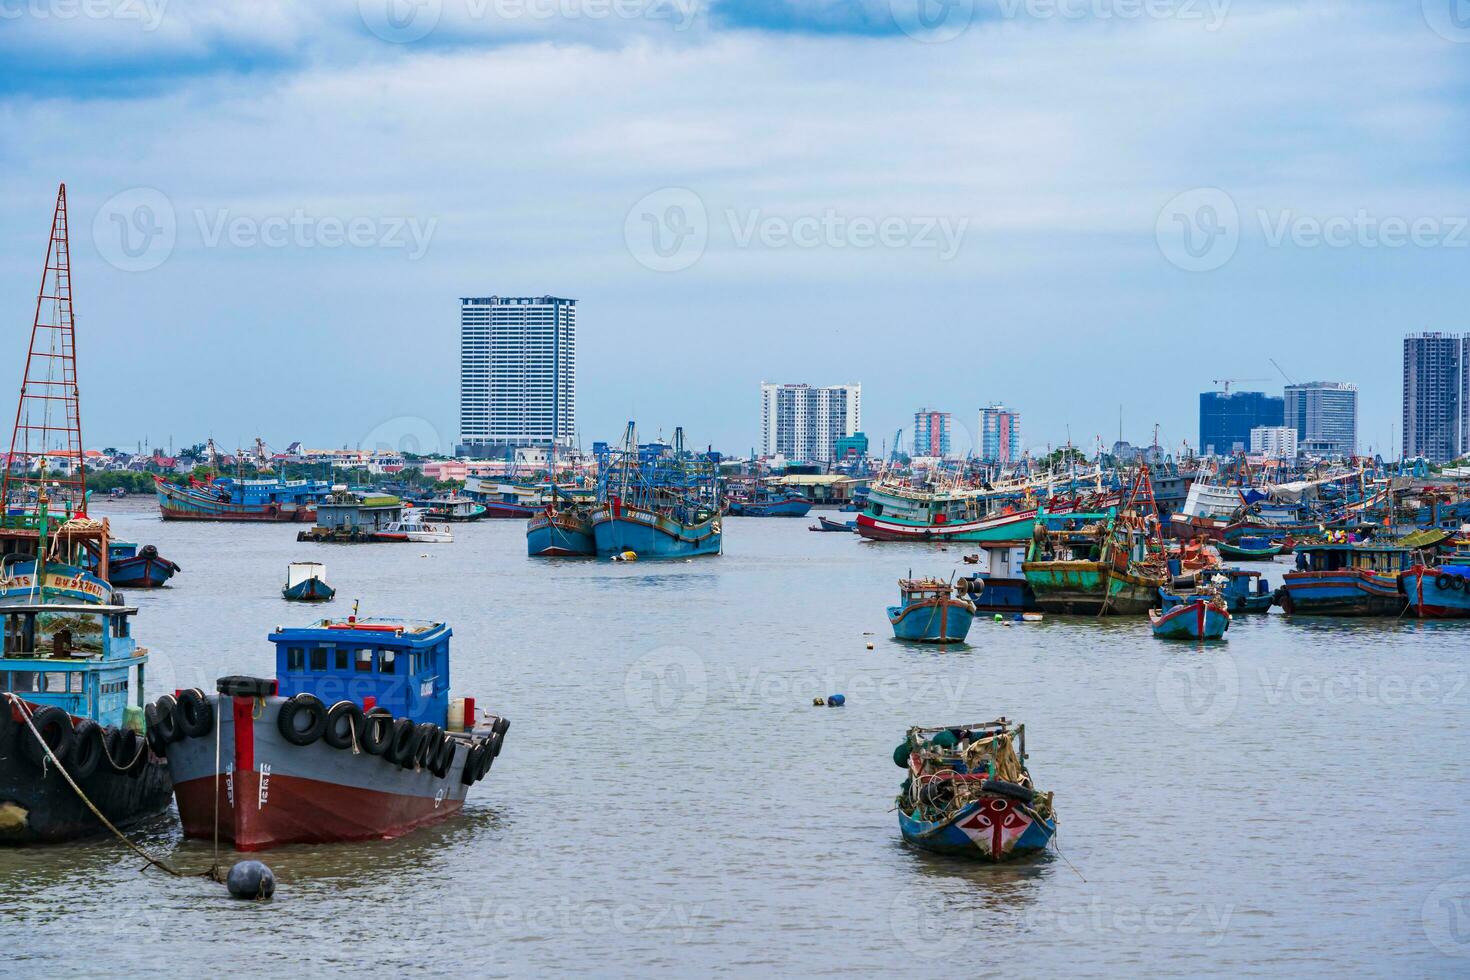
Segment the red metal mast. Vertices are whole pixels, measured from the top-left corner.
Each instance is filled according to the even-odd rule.
[[[0,490],[0,503],[30,509],[43,484],[50,483],[50,509],[80,515],[86,512],[85,471],[80,426],[65,184],[59,186],[42,282],[40,287],[10,449]],[[47,469],[62,469],[60,474],[47,480]]]

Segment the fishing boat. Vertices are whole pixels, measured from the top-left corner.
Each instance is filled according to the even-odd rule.
[[[292,601],[314,602],[331,600],[335,595],[335,589],[325,581],[325,566],[318,562],[293,562],[288,565],[286,582],[282,590],[283,598]]]
[[[1282,546],[1267,538],[1255,536],[1242,536],[1234,542],[1223,540],[1218,541],[1215,546],[1223,557],[1238,560],[1268,561],[1282,553]]]
[[[464,494],[486,507],[482,517],[493,519],[530,519],[544,504],[542,491],[536,487],[513,482],[493,481],[470,476],[465,483]]]
[[[172,576],[181,570],[179,565],[161,556],[154,545],[146,545],[141,548],[130,542],[112,541],[109,545],[109,561],[108,580],[115,588],[151,588],[164,586]],[[97,557],[89,551],[84,561],[87,568],[92,569],[97,566]]]
[[[600,462],[597,502],[590,516],[598,557],[636,555],[639,560],[717,555],[722,551],[721,504],[716,469],[710,456],[685,449],[682,427],[676,428],[673,445],[638,446],[634,422],[629,422],[621,448]]]
[[[330,495],[331,487],[325,481],[267,479],[247,480],[219,476],[207,483],[190,478],[188,486],[179,486],[155,476],[155,489],[161,516],[164,520],[301,522],[311,522],[317,519],[316,504]]]
[[[969,599],[957,593],[953,585],[943,580],[906,578],[899,580],[900,605],[888,607],[887,613],[896,638],[915,642],[963,643],[975,618],[976,607]]]
[[[268,638],[275,645],[276,677],[220,677],[212,694],[193,690],[165,696],[149,706],[151,727],[168,755],[183,832],[191,838],[229,840],[237,850],[253,851],[285,844],[388,839],[458,813],[471,786],[486,775],[503,744],[509,722],[492,716],[479,725],[473,698],[450,701],[450,627],[442,622],[350,617],[275,631]]]
[[[1400,576],[1414,565],[1414,550],[1397,543],[1380,543],[1339,539],[1330,542],[1299,544],[1296,550],[1297,570],[1285,574],[1278,600],[1285,612],[1291,615],[1379,616],[1396,616],[1404,611],[1409,599],[1400,588]]]
[[[809,526],[809,530],[820,532],[832,532],[851,533],[856,531],[856,521],[841,522],[832,520],[820,515],[817,524]]]
[[[1230,568],[1225,568],[1216,573],[1226,579],[1222,589],[1222,594],[1232,614],[1247,613],[1267,613],[1275,602],[1275,594],[1259,571]]]
[[[406,517],[400,520],[388,522],[372,533],[372,540],[382,542],[453,543],[453,535],[447,526],[424,523],[415,517]]]
[[[1435,566],[1416,564],[1401,574],[1400,585],[1407,599],[1409,609],[1420,619],[1457,619],[1470,618],[1470,564],[1446,564]]]
[[[1154,637],[1169,639],[1212,640],[1222,638],[1228,629],[1231,619],[1228,603],[1218,590],[1181,594],[1177,594],[1160,589],[1161,608],[1150,610],[1149,617]]]
[[[869,490],[864,508],[856,517],[856,531],[863,537],[874,541],[969,542],[1004,540],[1029,537],[1038,510],[1034,495],[1006,498],[988,497],[978,489],[939,486],[915,486],[889,481],[874,484]]]
[[[325,543],[357,543],[413,540],[406,536],[406,527],[418,527],[422,524],[417,518],[405,517],[403,501],[395,495],[365,490],[354,490],[342,485],[334,486],[329,497],[318,504],[315,525],[298,533],[298,541]]]
[[[1218,541],[1223,539],[1234,515],[1244,506],[1244,500],[1239,488],[1211,483],[1204,479],[1196,479],[1190,486],[1184,505],[1179,511],[1171,515],[1169,526],[1173,537],[1185,540],[1194,540],[1202,536]]]
[[[527,549],[529,557],[591,557],[597,555],[597,550],[590,509],[585,505],[568,501],[554,493],[542,512],[532,517],[527,524]]]
[[[424,517],[429,520],[445,522],[465,522],[479,520],[487,516],[487,507],[467,497],[455,495],[447,495],[432,498],[423,502]]]
[[[1053,794],[1036,791],[1026,765],[1025,728],[1003,718],[984,724],[938,728],[912,728],[894,753],[894,762],[908,772],[896,800],[900,832],[905,842],[931,852],[997,862],[1043,851],[1054,838],[1057,825]]]
[[[957,579],[956,589],[975,605],[977,612],[1010,614],[1040,611],[1035,596],[1022,571],[1028,546],[1027,541],[987,542],[980,545],[975,555],[966,557],[966,562],[976,565],[977,571],[971,575]],[[1072,518],[1050,518],[1053,524],[1060,527]],[[1037,517],[1038,525],[1044,525],[1049,519],[1047,515]]]
[[[727,503],[729,516],[754,517],[805,517],[811,509],[811,503],[800,493],[781,495],[769,493],[761,493],[750,499],[731,500]]]

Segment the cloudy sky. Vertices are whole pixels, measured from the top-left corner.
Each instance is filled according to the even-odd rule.
[[[615,436],[628,417],[648,433],[683,423],[693,439],[741,452],[759,438],[759,381],[862,382],[869,435],[889,438],[921,405],[952,411],[965,449],[981,404],[1000,399],[1022,411],[1029,444],[1117,438],[1120,412],[1128,439],[1197,440],[1197,395],[1223,377],[1275,391],[1290,377],[1352,381],[1362,388],[1361,442],[1383,452],[1398,443],[1401,335],[1413,329],[1470,330],[1470,0],[319,0],[311,4],[257,0],[0,0],[0,294],[15,388],[57,182],[69,186],[86,444],[265,438],[270,444],[452,443],[457,433],[457,297],[554,293],[579,300],[579,425],[584,443]]]

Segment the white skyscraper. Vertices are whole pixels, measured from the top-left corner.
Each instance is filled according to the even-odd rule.
[[[778,384],[762,382],[762,451],[767,457],[778,454],[793,462],[829,463],[835,460],[836,439],[852,435],[861,430],[861,384],[815,387],[804,384]]]
[[[572,446],[575,432],[575,300],[552,297],[489,297],[461,298],[461,382],[460,451],[466,455],[500,456],[517,447]]]

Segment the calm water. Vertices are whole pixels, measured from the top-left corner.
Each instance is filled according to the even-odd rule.
[[[893,642],[883,612],[907,570],[948,575],[961,551],[863,543],[848,535],[808,533],[806,521],[730,519],[724,556],[674,564],[529,561],[519,521],[457,526],[454,545],[307,546],[290,526],[162,524],[141,500],[112,505],[115,536],[156,545],[185,569],[168,590],[128,593],[141,610],[135,633],[153,652],[151,691],[210,684],[219,673],[274,674],[268,630],[314,614],[278,598],[288,560],[324,559],[343,615],[359,597],[363,614],[442,618],[454,626],[454,690],[513,720],[505,752],[459,818],[388,843],[285,848],[265,854],[280,883],[273,903],[234,903],[217,884],[146,873],[115,841],[0,853],[0,972],[120,975],[229,957],[250,969],[434,971],[479,976],[551,972],[977,975],[982,972],[1450,976],[1470,973],[1470,669],[1466,657],[1470,625],[1237,618],[1226,643],[1203,649],[1153,640],[1144,622],[1055,619],[1022,626],[977,622],[968,645],[941,651]],[[986,721],[1001,714],[1027,722],[1032,776],[1058,799],[1061,855],[996,869],[924,855],[901,845],[890,806],[902,774],[890,757],[908,725]],[[145,829],[144,842],[187,870],[210,865],[209,844],[183,841],[172,816]],[[844,692],[845,708],[813,708],[813,696]]]

